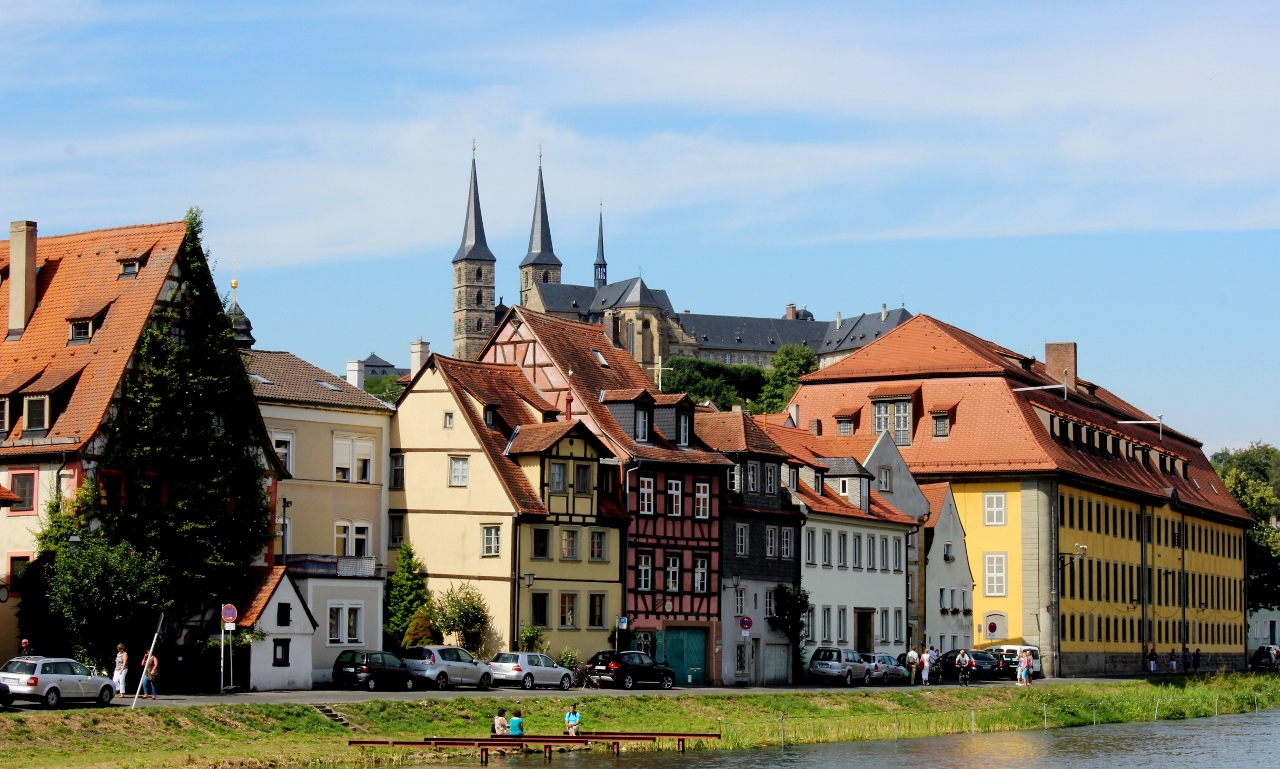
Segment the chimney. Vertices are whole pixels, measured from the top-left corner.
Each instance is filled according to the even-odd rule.
[[[814,418],[809,420],[809,429],[812,435],[816,437],[821,437],[822,433],[822,419]]]
[[[883,324],[887,319],[887,304],[882,303],[880,315],[880,319]]]
[[[20,220],[11,222],[9,271],[10,287],[8,329],[8,339],[20,338],[36,306],[37,254],[37,224],[33,221]]]
[[[792,423],[792,427],[799,427],[800,423],[800,408],[799,404],[792,403],[788,408],[790,416],[790,420]]]
[[[743,408],[741,404],[737,404],[732,406],[731,412],[740,414],[743,413]]]
[[[361,361],[357,360],[348,360],[346,367],[346,381],[355,388],[363,390],[364,380],[364,369]]]
[[[793,320],[797,319],[797,314],[796,305],[793,303],[788,303],[786,307],[784,319]]]
[[[416,376],[430,355],[429,344],[420,337],[417,341],[411,343],[410,372],[411,377]]]
[[[837,331],[841,329],[842,323],[842,316],[841,312],[837,312],[835,316],[835,328]]]
[[[1077,367],[1077,344],[1073,342],[1060,342],[1058,343],[1046,343],[1045,350],[1045,365],[1048,376],[1052,379],[1066,384],[1068,391],[1074,390],[1076,385]]]

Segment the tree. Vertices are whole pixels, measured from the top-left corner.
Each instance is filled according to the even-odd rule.
[[[1246,558],[1249,580],[1248,597],[1249,609],[1253,611],[1280,607],[1280,532],[1275,527],[1276,516],[1280,509],[1280,496],[1276,492],[1280,479],[1280,450],[1261,442],[1254,442],[1244,449],[1236,450],[1224,449],[1212,455],[1211,461],[1223,480],[1224,485],[1234,498],[1254,519],[1255,523],[1246,534]]]
[[[364,390],[376,398],[385,402],[394,404],[404,389],[403,385],[397,383],[398,377],[394,374],[384,376],[365,378]]]
[[[404,635],[400,642],[403,648],[414,646],[429,645],[442,643],[443,639],[440,630],[436,627],[434,602],[429,599],[414,614]]]
[[[816,353],[805,344],[786,344],[779,347],[772,360],[773,369],[766,373],[764,385],[758,398],[753,405],[752,410],[757,413],[776,413],[782,411],[791,399],[799,385],[799,378],[814,370],[817,365]]]
[[[397,639],[404,637],[419,610],[430,601],[424,581],[419,575],[422,570],[422,565],[418,559],[410,541],[407,537],[402,543],[399,550],[397,571],[388,577],[386,583],[386,600],[387,614],[386,629],[390,637]]]
[[[720,410],[727,410],[746,401],[758,398],[766,377],[762,369],[746,365],[732,365],[689,357],[676,357],[667,362],[672,370],[664,373],[662,380],[663,392],[674,393],[684,393],[697,403],[711,400]]]
[[[484,634],[491,621],[487,603],[476,587],[470,583],[461,583],[447,591],[440,599],[436,609],[437,628],[446,633],[456,634],[459,638],[461,647],[474,654],[478,653],[484,641]]]
[[[810,592],[800,587],[780,583],[773,588],[773,614],[766,619],[772,630],[783,633],[789,640],[792,648],[792,661],[793,683],[800,683],[804,676],[803,642],[805,634]]]

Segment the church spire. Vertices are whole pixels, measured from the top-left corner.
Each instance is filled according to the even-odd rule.
[[[604,254],[603,225],[602,212],[601,210],[599,222],[597,253],[594,268],[594,284],[595,288],[600,289],[607,285],[607,265]]]
[[[528,252],[522,261],[519,267],[536,266],[554,266],[558,267],[562,264],[554,253],[548,219],[541,165],[539,165],[534,214],[532,225]]]
[[[496,262],[496,259],[487,245],[478,193],[478,186],[475,160],[473,155],[471,167],[470,187],[467,212],[462,242],[452,261],[455,263],[467,260]]]

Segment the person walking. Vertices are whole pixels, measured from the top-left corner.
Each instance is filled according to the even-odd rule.
[[[515,709],[509,725],[509,736],[524,736],[524,721],[521,709]]]
[[[921,668],[922,684],[926,686],[930,685],[930,675],[932,664],[932,656],[930,650],[927,648],[921,656]]]
[[[117,645],[117,653],[115,659],[112,681],[117,695],[124,695],[126,687],[126,679],[128,659],[124,644],[121,643]]]
[[[908,652],[906,656],[906,664],[909,674],[909,685],[914,686],[916,682],[916,672],[921,658],[913,646]]]
[[[1024,651],[1026,658],[1026,676],[1025,685],[1032,686],[1035,675],[1035,658],[1030,649]]]
[[[1202,661],[1201,654],[1201,649],[1197,646],[1192,658],[1192,664],[1195,672],[1198,676]]]
[[[505,716],[506,710],[500,708],[494,718],[493,733],[496,736],[506,736],[510,734],[510,726]]]
[[[1191,675],[1193,657],[1188,647],[1184,646],[1182,650],[1182,670],[1184,675]]]
[[[1168,672],[1171,676],[1176,673],[1177,667],[1176,651],[1172,646],[1167,658],[1167,666]]]
[[[157,699],[158,692],[155,683],[158,671],[158,657],[149,651],[144,657],[142,661],[143,677],[143,698],[153,699]]]
[[[1154,649],[1149,652],[1148,659],[1148,665],[1150,674],[1156,674],[1158,661],[1157,655]]]
[[[20,651],[18,656],[25,657],[31,657],[38,656],[31,645],[28,639],[22,638],[20,644]]]
[[[1027,686],[1027,676],[1028,658],[1025,651],[1018,652],[1017,669],[1017,686]]]
[[[578,736],[581,717],[575,705],[571,704],[568,711],[565,715],[565,722],[567,734],[574,737]]]

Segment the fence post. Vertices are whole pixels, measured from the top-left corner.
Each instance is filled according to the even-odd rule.
[[[1255,703],[1255,714],[1258,713],[1258,698],[1257,694],[1253,695],[1253,696]]]
[[[1097,705],[1096,701],[1093,705],[1093,725],[1096,726],[1097,724]]]
[[[897,742],[899,738],[899,714],[895,713],[894,716],[894,738]]]
[[[1219,714],[1219,696],[1215,695],[1215,719]]]
[[[1047,713],[1048,705],[1046,702],[1043,706],[1044,720],[1044,729],[1046,730],[1049,728],[1048,723],[1048,717]]]
[[[780,713],[780,746],[785,747],[785,712]]]
[[[1159,705],[1160,701],[1157,697],[1155,701],[1156,702],[1154,716],[1152,721],[1158,721]]]

